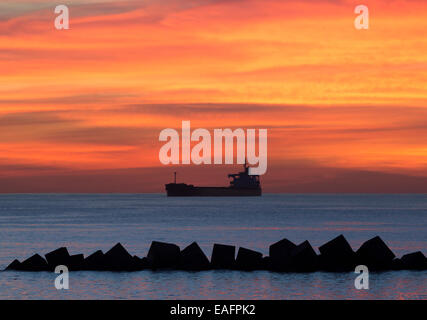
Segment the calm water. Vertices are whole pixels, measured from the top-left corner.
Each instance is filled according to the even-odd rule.
[[[196,240],[209,257],[213,242],[233,244],[258,250],[266,254],[270,244],[285,237],[297,243],[307,239],[316,247],[342,233],[356,250],[363,241],[379,234],[397,255],[419,250],[427,254],[427,195],[265,195],[259,198],[168,198],[159,194],[143,195],[0,195],[0,269],[4,268],[15,258],[22,260],[36,252],[44,254],[61,246],[68,246],[70,253],[89,254],[98,249],[107,250],[119,240],[132,255],[145,256],[152,240],[173,242],[183,247]],[[70,274],[70,290],[57,291],[54,286],[55,273],[0,272],[0,299],[33,299],[37,298],[82,299],[134,298],[139,299],[310,299],[363,299],[427,299],[427,271],[371,273],[369,290],[359,291],[354,288],[355,273],[336,274],[319,272],[308,274],[280,274],[263,271],[246,273],[234,271],[180,272],[160,272],[143,271],[131,273],[94,272],[74,272]]]

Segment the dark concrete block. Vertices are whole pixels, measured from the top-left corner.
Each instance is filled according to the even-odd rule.
[[[272,267],[271,258],[268,256],[266,256],[262,258],[262,268],[260,269],[265,270],[270,270],[274,269]]]
[[[121,244],[122,243],[118,243],[104,254],[104,266],[106,270],[113,271],[130,271],[135,270],[135,267],[133,258]]]
[[[180,262],[180,269],[187,270],[208,270],[210,267],[210,263],[208,259],[202,250],[196,242],[194,242],[188,246],[183,250],[181,251]]]
[[[68,267],[69,269],[69,260],[70,256],[66,247],[62,247],[57,249],[46,254],[45,255],[46,260],[48,264],[50,270],[55,270],[56,266],[60,265],[64,265]]]
[[[133,256],[133,263],[135,267],[135,271],[138,271],[150,269],[151,267],[149,263],[147,258],[146,257],[140,258],[136,256]]]
[[[235,264],[235,246],[219,244],[214,244],[211,259],[211,264],[212,268],[217,269],[233,269]]]
[[[105,270],[105,261],[103,252],[101,250],[97,250],[97,251],[85,258],[83,265],[83,270]]]
[[[21,263],[21,265],[20,270],[27,271],[48,271],[49,269],[48,265],[45,259],[42,258],[39,254],[35,254],[26,260]]]
[[[318,259],[317,255],[311,245],[308,241],[304,241],[304,242],[295,247],[291,252],[291,261],[289,270],[296,272],[309,272],[316,271],[318,267]]]
[[[402,263],[405,270],[427,270],[427,259],[421,251],[417,251],[417,252],[406,254],[401,258]]]
[[[69,261],[67,267],[68,267],[70,271],[75,271],[82,270],[84,266],[84,255],[82,254],[75,254],[77,255],[72,255],[69,257]]]
[[[263,257],[262,253],[252,250],[246,248],[240,247],[238,251],[237,257],[236,260],[236,269],[239,270],[251,271],[252,270],[261,270],[263,267]]]
[[[343,235],[341,235],[323,245],[318,248],[321,254],[319,258],[320,263],[319,267],[323,270],[332,271],[347,271],[354,270],[356,263],[356,255],[355,253]]]
[[[391,270],[396,270],[394,271],[403,270],[404,268],[404,266],[401,260],[402,259],[396,258],[394,259],[393,259],[390,266]]]
[[[21,266],[21,262],[19,260],[15,259],[16,260],[12,260],[14,261],[8,265],[5,270],[20,270]]]
[[[395,256],[393,252],[389,249],[382,239],[378,235],[362,244],[362,246],[357,250],[356,255],[357,265],[365,265],[371,270],[387,270],[391,268],[391,263]]]
[[[289,269],[291,253],[296,246],[295,244],[287,239],[283,239],[271,245],[269,248],[270,265],[272,270],[279,271],[285,271]]]
[[[177,268],[179,264],[180,256],[180,248],[175,244],[153,241],[151,245],[148,253],[147,258],[153,269],[162,268]]]

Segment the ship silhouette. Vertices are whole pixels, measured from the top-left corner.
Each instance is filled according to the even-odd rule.
[[[227,178],[231,178],[229,187],[212,187],[196,186],[183,183],[176,183],[176,172],[174,172],[174,182],[165,185],[167,196],[215,196],[219,197],[226,196],[261,196],[262,192],[259,175],[249,175],[249,168],[245,162],[243,171],[236,174],[229,174]]]

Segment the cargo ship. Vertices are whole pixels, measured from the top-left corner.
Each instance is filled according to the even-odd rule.
[[[167,196],[213,196],[217,197],[236,196],[261,196],[262,192],[259,176],[257,175],[249,175],[249,168],[245,162],[244,167],[244,171],[234,174],[229,174],[228,177],[231,178],[229,187],[210,187],[196,186],[183,183],[176,183],[176,171],[174,174],[174,182],[165,185]]]

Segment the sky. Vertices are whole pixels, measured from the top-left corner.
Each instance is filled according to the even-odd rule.
[[[265,192],[427,192],[427,2],[420,0],[223,0],[68,1],[5,0],[0,6],[0,192],[163,192],[164,184],[171,181],[176,170],[180,181],[204,185],[226,185],[228,174],[241,168],[229,165],[163,166],[157,156],[163,143],[157,138],[164,127],[180,129],[182,120],[190,120],[192,128],[244,128],[268,128],[268,170],[261,179]],[[54,9],[61,3],[70,8],[70,30],[56,30]],[[370,16],[369,30],[356,30],[354,8],[360,4],[367,5]]]

